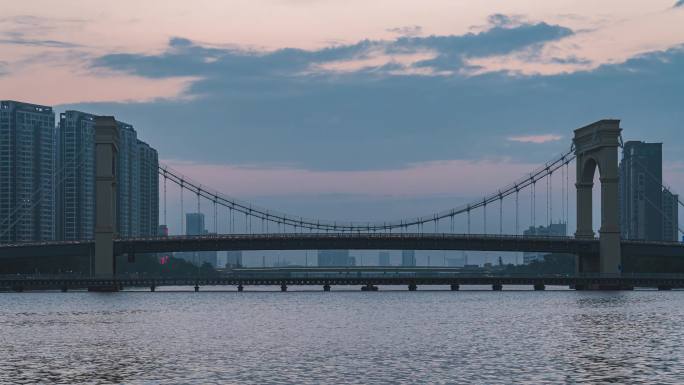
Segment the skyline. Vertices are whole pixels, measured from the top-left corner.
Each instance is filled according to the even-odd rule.
[[[572,129],[605,116],[623,119],[625,138],[664,143],[664,178],[676,190],[684,190],[684,164],[677,157],[683,146],[678,134],[683,116],[676,100],[684,97],[684,77],[678,69],[683,61],[684,10],[671,2],[571,2],[543,6],[526,2],[468,4],[437,1],[418,7],[409,2],[373,3],[352,2],[341,12],[333,1],[274,1],[259,5],[246,2],[187,4],[167,1],[163,7],[150,3],[132,13],[132,1],[114,5],[70,1],[55,9],[38,4],[10,4],[0,22],[0,61],[4,63],[0,83],[5,98],[41,103],[41,98],[54,99],[57,112],[70,108],[134,121],[142,139],[157,146],[162,162],[232,195],[276,207],[300,207],[291,201],[301,199],[321,208],[332,199],[340,208],[324,210],[327,218],[345,214],[344,202],[363,202],[367,208],[386,196],[398,202],[372,214],[376,217],[399,217],[413,214],[395,209],[415,200],[424,201],[425,209],[443,209],[444,198],[469,200],[516,177],[568,148]],[[21,98],[36,88],[46,90],[37,97]],[[105,95],[110,102],[98,103],[94,95]],[[107,21],[123,28],[105,28]]]

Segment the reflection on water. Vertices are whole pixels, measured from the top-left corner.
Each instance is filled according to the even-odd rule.
[[[0,293],[0,383],[131,383],[135,384],[276,383],[305,384],[334,383],[472,383],[495,384],[522,383],[684,383],[683,336],[684,292],[494,292],[376,292],[372,293],[352,292],[243,292],[177,292],[96,294],[92,293]]]

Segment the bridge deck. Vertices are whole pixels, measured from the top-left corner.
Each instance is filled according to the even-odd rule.
[[[207,236],[179,236],[148,238],[115,239],[115,253],[119,255],[129,253],[153,253],[191,251],[252,250],[310,250],[333,249],[422,250],[447,250],[519,252],[539,252],[599,255],[599,239],[580,239],[572,237],[535,237],[508,235],[488,235],[408,233],[306,233],[292,234],[238,234]],[[85,241],[49,242],[0,245],[0,258],[33,257],[87,256],[93,254],[94,242],[90,240]],[[640,256],[684,256],[684,244],[673,242],[650,242],[622,240],[623,255]]]

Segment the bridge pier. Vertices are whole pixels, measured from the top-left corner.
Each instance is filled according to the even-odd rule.
[[[200,288],[198,284],[195,284],[194,289],[195,292],[199,292],[199,290]]]
[[[619,120],[602,120],[575,130],[573,142],[575,147],[576,163],[577,225],[576,238],[593,239],[594,235],[592,221],[592,192],[595,170],[599,170],[601,189],[601,226],[599,230],[599,257],[587,255],[578,255],[577,269],[578,273],[595,273],[619,275],[622,269],[618,197],[618,180],[619,176],[618,161],[618,148],[620,144],[621,129]]]
[[[323,286],[324,293],[325,292],[330,292],[331,290],[331,286],[327,284]]]
[[[242,284],[239,284],[237,287],[237,291],[239,292],[243,292],[244,288]]]
[[[408,285],[408,290],[411,291],[417,291],[417,285],[413,283],[412,283]]]
[[[453,291],[459,291],[460,289],[460,285],[458,284],[451,284],[450,286],[450,290]]]
[[[281,290],[281,292],[286,292],[287,290],[287,286],[286,284],[282,284],[280,288]]]
[[[68,291],[68,287],[65,285],[66,286],[62,286],[60,290],[62,291],[60,292],[64,292],[63,293]]]
[[[95,243],[94,276],[111,277],[115,275],[114,237],[117,228],[116,224],[117,186],[115,171],[117,160],[119,136],[116,122],[114,118],[110,116],[95,117],[95,149],[96,169],[95,200],[96,220],[94,232]]]
[[[492,290],[495,291],[502,291],[503,286],[501,285],[503,284],[497,283],[492,285]]]
[[[660,285],[657,287],[658,291],[671,291],[673,287],[664,285]]]
[[[154,284],[150,286],[150,292],[154,292],[156,291],[156,287]]]
[[[377,291],[379,290],[377,286],[375,286],[372,284],[368,284],[366,285],[361,287],[361,291]]]
[[[544,291],[545,289],[545,285],[541,283],[536,283],[538,284],[534,284],[534,290],[537,291]]]

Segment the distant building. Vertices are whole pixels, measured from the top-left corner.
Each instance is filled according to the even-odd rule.
[[[673,194],[669,191],[664,189],[662,193],[662,200],[663,228],[662,232],[664,241],[677,241],[679,232],[678,223],[678,215],[679,203],[678,205],[679,198],[677,194]]]
[[[378,254],[378,266],[390,266],[390,253],[387,251],[380,251]]]
[[[242,255],[242,251],[228,251],[227,250],[226,255],[227,258],[225,267],[241,267],[243,266]]]
[[[167,237],[169,234],[168,226],[164,224],[160,225],[158,225],[157,236],[162,237]]]
[[[55,238],[54,164],[55,116],[51,107],[13,101],[3,100],[0,104],[0,242],[16,242],[50,240]]]
[[[463,257],[446,258],[446,263],[447,267],[464,267],[466,264],[465,257],[461,256]]]
[[[205,229],[205,217],[203,213],[186,213],[186,235],[192,236],[195,235],[204,235],[206,230]]]
[[[323,267],[336,267],[355,266],[355,258],[350,256],[349,250],[318,250],[317,259],[317,265]]]
[[[402,250],[402,261],[401,266],[403,266],[407,267],[416,266],[416,263],[415,250]]]
[[[194,264],[200,266],[205,263],[208,263],[215,267],[218,265],[218,251],[196,251],[194,252],[188,252],[178,253],[176,256]],[[206,235],[210,235],[205,228],[205,217],[203,213],[186,213],[186,235],[191,236]]]
[[[558,222],[560,223],[552,223],[548,226],[531,227],[522,232],[524,236],[567,236],[567,224]],[[544,261],[544,256],[548,253],[528,252],[524,252],[523,255],[523,263],[528,264],[534,261]]]

